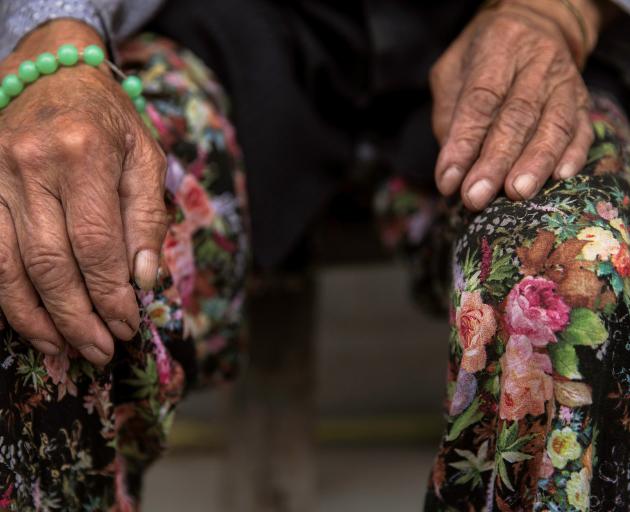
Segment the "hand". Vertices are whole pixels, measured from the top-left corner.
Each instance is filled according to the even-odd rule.
[[[584,166],[593,135],[588,115],[589,97],[575,60],[586,58],[579,53],[583,45],[578,23],[568,9],[560,2],[529,0],[525,2],[505,1],[496,8],[482,11],[437,62],[431,72],[431,85],[434,98],[433,128],[441,147],[435,171],[437,186],[443,195],[451,195],[459,189],[465,206],[473,211],[486,207],[503,187],[507,196],[515,200],[529,199],[537,193],[550,176],[563,179],[574,175]],[[594,45],[598,23],[597,10],[589,9],[586,0],[581,7],[588,21],[589,49]]]
[[[0,114],[0,306],[9,324],[43,353],[56,354],[66,342],[78,349],[85,358],[98,365],[106,364],[114,353],[113,336],[123,340],[132,339],[140,323],[135,293],[130,283],[131,274],[144,289],[152,286],[157,272],[159,251],[166,228],[166,215],[163,201],[165,158],[122,89],[104,69],[96,69],[81,64],[42,78],[31,85]],[[61,43],[72,42],[80,48],[99,42],[98,34],[80,22],[64,20],[50,23],[30,34],[0,66],[0,76],[15,71],[22,60],[33,59],[43,51],[55,51]]]

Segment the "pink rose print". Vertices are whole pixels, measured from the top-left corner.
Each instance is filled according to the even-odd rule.
[[[462,292],[461,304],[456,313],[456,322],[460,344],[463,350],[463,355],[460,367],[471,374],[484,368],[486,361],[485,345],[490,342],[496,331],[497,326],[492,307],[483,303],[479,292]]]
[[[541,277],[534,277],[528,276],[519,282],[509,293],[506,304],[506,318],[510,335],[526,335],[534,346],[541,347],[545,346],[550,342],[556,342],[555,332],[561,331],[568,324],[570,308],[556,292],[556,283]]]
[[[501,418],[512,421],[522,419],[527,413],[536,416],[542,414],[545,409],[545,402],[551,398],[553,394],[552,364],[548,355],[534,351],[533,345],[527,335],[512,335],[508,341],[505,352],[500,361],[502,370],[499,412]]]
[[[163,252],[166,264],[184,306],[188,305],[194,288],[195,270],[192,242],[189,226],[186,220],[184,223],[171,226],[165,238],[163,245]]]
[[[613,206],[610,202],[599,201],[596,206],[596,211],[603,219],[607,220],[611,220],[618,217],[618,209]]]
[[[180,187],[176,194],[176,199],[183,211],[187,221],[197,228],[209,226],[213,220],[214,214],[214,209],[210,200],[205,190],[193,176],[189,174],[182,179]]]
[[[61,400],[65,395],[67,393],[73,396],[77,396],[77,388],[75,384],[71,379],[68,374],[70,366],[70,361],[68,355],[68,349],[66,348],[65,350],[57,355],[44,355],[44,366],[51,381],[57,386],[58,400]]]

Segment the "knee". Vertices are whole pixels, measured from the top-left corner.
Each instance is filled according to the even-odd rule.
[[[508,292],[518,281],[528,276],[543,278],[554,283],[555,288],[570,306],[601,310],[609,308],[624,298],[623,290],[630,275],[630,238],[626,224],[630,211],[627,192],[628,186],[610,177],[580,176],[571,183],[552,183],[535,199],[522,202],[512,202],[504,198],[499,199],[480,214],[466,216],[454,246],[455,265],[454,269],[455,287],[462,290],[479,288],[498,297]]]

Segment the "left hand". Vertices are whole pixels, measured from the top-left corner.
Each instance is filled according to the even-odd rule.
[[[582,45],[579,27],[570,11],[560,2],[529,0],[525,2],[505,0],[497,8],[481,11],[433,67],[431,74],[431,85],[434,98],[433,129],[442,147],[436,166],[436,181],[441,194],[450,195],[460,189],[464,205],[471,210],[480,210],[486,207],[503,188],[510,199],[519,200],[532,198],[550,177],[567,178],[576,174],[584,166],[593,135],[588,115],[589,97],[577,63],[585,60],[586,54],[579,54]],[[580,5],[587,19],[592,46],[596,37],[598,22],[596,8],[588,9],[589,0],[584,0]]]

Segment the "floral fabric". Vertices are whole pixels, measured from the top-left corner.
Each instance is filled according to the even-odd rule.
[[[499,511],[600,512],[628,511],[630,504],[630,237],[627,226],[630,219],[629,125],[613,102],[605,97],[594,95],[593,127],[596,137],[584,173],[564,182],[549,182],[540,194],[530,201],[511,202],[502,197],[476,216],[457,210],[450,215],[455,227],[451,273],[449,365],[446,407],[447,427],[434,465],[425,505],[425,511]]]
[[[91,511],[130,512],[138,509],[142,471],[162,452],[175,408],[186,387],[204,383],[218,383],[233,376],[238,366],[243,294],[243,281],[247,266],[246,228],[243,224],[244,179],[233,129],[225,117],[225,102],[216,80],[194,56],[164,40],[145,35],[122,48],[121,57],[142,76],[148,101],[145,120],[169,157],[166,200],[172,222],[163,247],[159,283],[154,291],[137,293],[143,319],[139,333],[131,342],[117,343],[115,360],[103,370],[98,370],[69,349],[59,356],[42,356],[5,324],[0,325],[0,507],[15,511]]]

